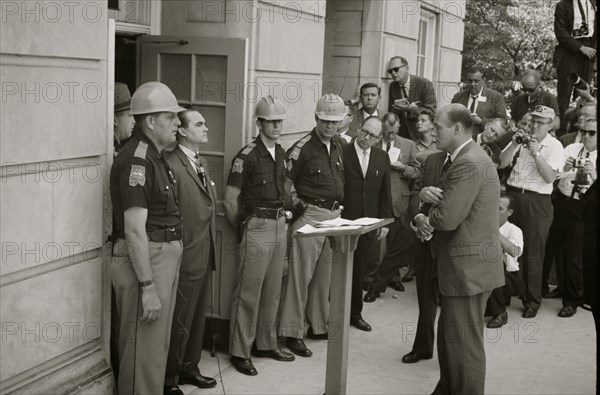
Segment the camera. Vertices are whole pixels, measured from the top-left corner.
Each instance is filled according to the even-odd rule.
[[[586,22],[582,23],[579,29],[573,29],[572,33],[573,37],[578,37],[585,36],[589,34],[589,29],[586,23],[584,23]]]
[[[526,145],[530,142],[531,138],[531,136],[523,131],[522,130],[518,130],[515,135],[515,141],[519,144]]]
[[[587,90],[589,86],[588,83],[575,73],[571,73],[568,77],[568,82],[573,85],[574,88],[581,90]]]
[[[587,161],[583,158],[578,158],[574,160],[573,168],[583,168],[586,162]]]

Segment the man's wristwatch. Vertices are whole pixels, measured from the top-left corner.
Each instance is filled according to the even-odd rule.
[[[154,281],[152,280],[146,280],[148,281],[140,282],[139,283],[141,287],[147,287],[154,284]]]

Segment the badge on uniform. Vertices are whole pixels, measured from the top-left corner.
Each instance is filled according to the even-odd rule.
[[[236,158],[233,164],[232,171],[233,172],[242,173],[243,171],[243,163],[244,163],[243,159],[237,158]]]
[[[145,167],[140,165],[132,165],[131,171],[129,177],[129,185],[133,187],[137,185],[139,185],[144,186],[145,184],[146,179],[145,174]]]

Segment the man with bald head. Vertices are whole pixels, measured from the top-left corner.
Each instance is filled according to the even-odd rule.
[[[441,180],[437,186],[424,187],[418,196],[422,203],[421,212],[413,219],[417,226],[417,236],[422,239],[433,237],[432,246],[437,262],[441,310],[438,326],[437,337],[440,378],[433,394],[483,394],[485,387],[485,354],[483,338],[484,315],[487,299],[494,288],[504,285],[502,254],[498,230],[499,226],[498,210],[500,194],[500,183],[492,160],[472,138],[474,125],[470,112],[462,104],[450,104],[438,110],[435,119],[435,129],[433,135],[437,148],[448,154],[441,170]]]
[[[522,88],[522,94],[515,98],[511,105],[511,126],[515,126],[525,114],[534,111],[536,105],[542,105],[553,109],[556,113],[552,126],[552,130],[559,130],[560,123],[557,100],[554,95],[541,87],[541,78],[540,74],[537,70],[529,69],[523,75],[521,80]]]

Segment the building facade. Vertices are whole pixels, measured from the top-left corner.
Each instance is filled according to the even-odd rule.
[[[110,251],[111,213],[108,177],[113,158],[113,82],[126,82],[132,92],[144,81],[159,80],[170,86],[182,104],[200,105],[210,130],[210,142],[204,149],[220,198],[235,152],[258,134],[252,115],[255,102],[268,93],[283,100],[288,114],[281,143],[286,147],[314,126],[313,107],[322,93],[336,92],[346,99],[353,98],[359,84],[372,81],[382,84],[382,109],[387,108],[387,59],[398,54],[408,58],[411,72],[434,80],[440,102],[450,102],[460,78],[464,1],[375,0],[255,1],[211,0],[17,1],[0,0],[0,75],[2,100],[0,104],[0,181],[2,261],[0,265],[0,393],[112,393],[113,382],[108,353],[110,318]],[[215,319],[228,317],[235,264],[235,238],[219,202],[217,268],[214,278],[212,315]]]

